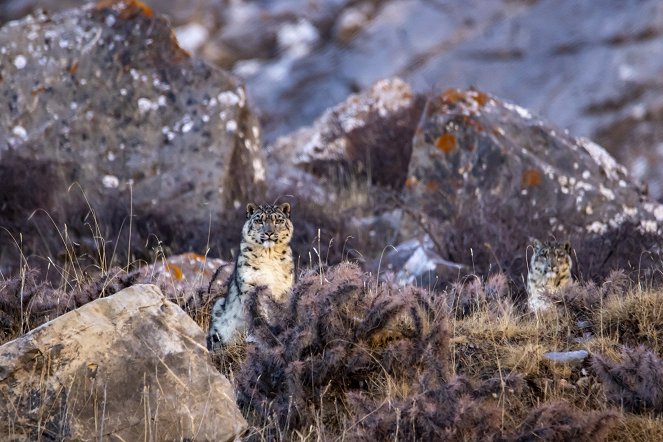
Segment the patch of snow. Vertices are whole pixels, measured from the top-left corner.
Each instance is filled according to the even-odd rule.
[[[657,221],[663,221],[663,205],[658,205],[654,210],[653,212],[655,217]]]
[[[237,124],[235,120],[230,120],[226,123],[226,127],[225,127],[227,132],[234,133],[237,129]]]
[[[532,117],[531,113],[526,109],[517,105],[511,103],[505,102],[503,106],[509,110],[514,111],[521,117],[525,119],[531,119]]]
[[[614,200],[615,198],[614,192],[610,189],[607,188],[601,184],[600,183],[599,191],[606,199],[610,200]]]
[[[225,91],[220,93],[217,97],[219,103],[223,106],[234,106],[240,103],[240,98],[236,94],[231,91]]]
[[[181,132],[184,133],[188,133],[192,129],[194,125],[193,121],[189,120],[185,122],[184,122],[181,128]]]
[[[318,31],[313,24],[307,20],[300,18],[297,22],[284,24],[277,32],[277,41],[280,49],[285,52],[286,56],[294,58],[300,58],[309,54],[319,39],[319,35]]]
[[[116,176],[112,175],[104,175],[102,179],[102,183],[105,188],[118,188],[119,186],[119,180]]]
[[[640,224],[640,228],[645,232],[650,233],[656,233],[658,227],[656,221],[650,220],[642,220]]]
[[[618,179],[620,174],[626,176],[626,172],[623,166],[619,165],[616,161],[603,147],[586,138],[580,138],[578,140],[581,145],[589,154],[596,163],[601,167],[602,167],[609,179]]]
[[[28,136],[27,132],[25,128],[19,125],[17,125],[12,129],[12,133],[19,138],[24,141],[27,140]]]
[[[261,160],[258,158],[254,158],[252,162],[252,164],[254,172],[254,179],[257,181],[264,181],[265,179],[265,170]]]
[[[209,36],[209,30],[204,26],[196,22],[192,22],[185,25],[175,28],[175,34],[180,47],[181,47],[187,51],[193,53],[197,51],[205,42]]]
[[[14,66],[19,70],[23,69],[27,64],[27,60],[25,56],[21,55],[17,55],[14,60]]]
[[[149,99],[144,97],[142,97],[137,100],[138,109],[141,114],[143,114],[151,110],[158,108],[158,105],[154,103]]]
[[[593,233],[603,234],[608,231],[607,230],[607,225],[604,224],[598,221],[593,222],[593,223],[586,227],[588,232]]]

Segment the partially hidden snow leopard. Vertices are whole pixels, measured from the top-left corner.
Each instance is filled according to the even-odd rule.
[[[217,300],[213,306],[208,336],[208,347],[210,351],[220,344],[226,344],[232,341],[237,335],[245,330],[247,321],[245,306],[247,296],[256,286],[266,286],[271,292],[272,299],[278,302],[284,302],[294,283],[294,264],[290,243],[293,232],[293,225],[290,219],[291,209],[288,203],[277,205],[257,205],[249,203],[246,208],[246,221],[243,227],[240,248],[233,274],[230,280],[226,296]]]
[[[567,242],[562,245],[556,242],[542,242],[538,240],[534,240],[532,245],[534,250],[530,262],[527,283],[528,303],[530,310],[535,312],[539,311],[548,310],[553,304],[542,296],[545,291],[552,292],[571,283],[572,279],[571,273],[572,263],[570,252],[570,244]]]

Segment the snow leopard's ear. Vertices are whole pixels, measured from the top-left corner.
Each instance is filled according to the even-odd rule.
[[[532,245],[534,249],[534,251],[540,250],[543,246],[542,242],[540,240],[536,239],[535,238],[532,242]]]
[[[250,218],[257,209],[258,208],[255,204],[251,203],[248,203],[246,207],[246,215],[247,219]]]
[[[563,246],[565,251],[570,254],[571,248],[570,242],[568,241],[566,241]]]
[[[279,205],[279,210],[281,210],[287,218],[290,218],[291,210],[290,204],[288,203],[283,203]]]

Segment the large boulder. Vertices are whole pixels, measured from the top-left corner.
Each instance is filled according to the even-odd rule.
[[[97,300],[64,315],[0,347],[0,433],[17,440],[94,440],[98,439],[137,440],[235,440],[247,426],[236,405],[231,384],[210,364],[203,331],[176,305],[166,300],[154,285],[136,285],[109,297]]]
[[[40,14],[12,22],[0,29],[0,45],[3,62],[0,66],[0,96],[6,105],[0,116],[0,220],[15,236],[20,229],[24,234],[22,246],[34,253],[37,244],[54,237],[49,250],[62,248],[49,217],[61,228],[67,223],[67,240],[98,249],[99,235],[108,241],[116,240],[120,232],[142,233],[142,240],[128,240],[136,246],[152,233],[174,248],[204,248],[210,225],[236,209],[236,205],[261,193],[264,185],[265,168],[257,122],[247,105],[244,87],[238,79],[200,60],[192,59],[178,46],[166,19],[157,16],[142,3],[106,1],[50,16]],[[40,239],[26,234],[27,227],[39,222]],[[130,229],[129,224],[145,230]]]
[[[444,258],[480,272],[500,269],[510,272],[517,281],[526,273],[524,257],[531,238],[570,240],[576,251],[578,275],[588,279],[604,275],[613,267],[642,269],[655,265],[661,250],[661,235],[663,231],[663,206],[648,200],[638,186],[632,183],[624,167],[619,164],[600,146],[587,139],[574,137],[515,105],[476,90],[462,91],[451,89],[440,95],[429,98],[415,137],[404,193],[406,217],[401,226],[401,234],[406,238],[426,233],[431,235],[433,249]]]
[[[313,230],[304,244],[310,244],[311,238],[319,228],[329,231],[332,241],[341,255],[350,235],[353,239],[351,245],[370,257],[384,248],[387,242],[396,240],[400,211],[383,210],[394,191],[399,191],[405,182],[414,133],[425,101],[423,97],[414,94],[409,85],[399,78],[380,80],[363,93],[351,95],[344,101],[329,109],[310,126],[280,138],[267,147],[270,190],[275,196],[292,194],[296,196],[295,217],[300,212],[308,213],[310,219],[296,223],[296,234]],[[307,226],[308,221],[315,221],[317,225],[313,226]]]

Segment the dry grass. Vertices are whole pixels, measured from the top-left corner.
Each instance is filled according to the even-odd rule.
[[[353,440],[380,439],[419,440],[438,437],[448,440],[534,440],[537,436],[565,440],[612,440],[647,441],[663,439],[663,396],[647,393],[660,390],[663,349],[663,291],[645,287],[616,271],[602,284],[574,284],[552,297],[558,308],[544,315],[533,315],[514,302],[507,276],[499,274],[486,278],[470,277],[449,286],[447,291],[434,293],[382,283],[352,266],[326,267],[346,255],[343,250],[324,253],[319,230],[311,243],[310,232],[299,240],[314,251],[308,263],[316,271],[305,272],[281,316],[287,319],[280,324],[254,323],[255,345],[239,342],[211,356],[214,363],[237,387],[244,415],[251,424],[246,440]],[[46,276],[31,267],[22,257],[17,274],[0,278],[0,344],[17,337],[45,321],[101,296],[106,296],[137,282],[153,282],[153,275],[138,272],[145,262],[123,258],[121,264],[102,239],[103,231],[91,209],[88,226],[97,255],[82,258],[64,226],[57,230],[64,252],[59,258],[47,257],[51,268]],[[171,294],[205,331],[208,327],[211,298],[195,293]],[[574,364],[557,364],[544,357],[547,351],[587,350],[593,357]],[[605,374],[613,370],[630,370],[635,374],[625,387]],[[158,242],[152,254],[156,260],[163,260],[167,252]],[[332,237],[326,248],[340,247],[340,238]],[[624,348],[636,353],[630,366]],[[628,394],[628,407],[617,399]],[[208,282],[201,279],[198,290],[206,289]],[[605,370],[597,369],[597,361],[603,361]],[[651,353],[636,349],[643,344]],[[193,304],[187,301],[193,297],[201,301]],[[14,244],[21,251],[20,237]]]

